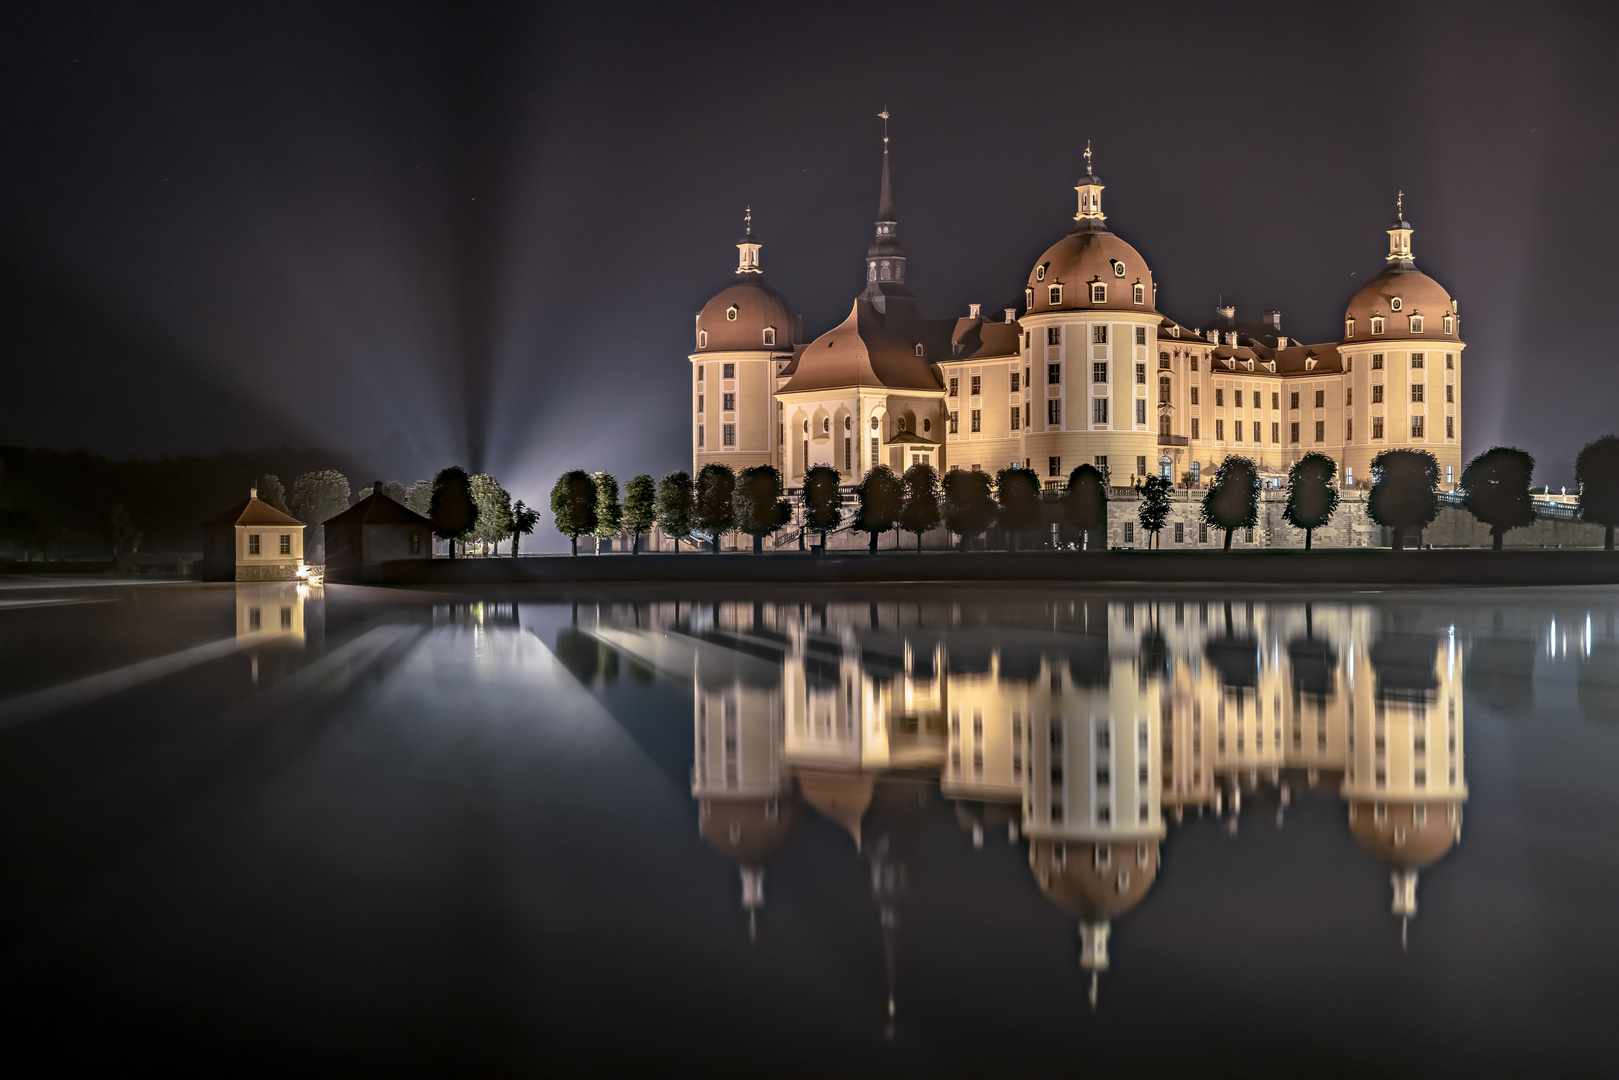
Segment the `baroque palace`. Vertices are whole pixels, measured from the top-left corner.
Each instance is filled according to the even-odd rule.
[[[1417,269],[1403,205],[1390,227],[1386,266],[1348,301],[1339,342],[1302,343],[1282,334],[1279,311],[1267,311],[1259,323],[1239,322],[1231,306],[1199,328],[1163,315],[1151,270],[1136,249],[1109,229],[1088,145],[1073,229],[1049,248],[1028,273],[1022,314],[1007,308],[997,321],[972,304],[966,318],[926,319],[908,285],[907,258],[893,207],[889,146],[884,136],[877,232],[866,256],[866,285],[841,323],[806,342],[797,309],[765,282],[749,210],[735,280],[697,312],[691,366],[693,472],[710,463],[776,466],[791,487],[814,465],[832,465],[851,483],[876,464],[993,470],[1017,463],[1035,470],[1054,489],[1082,462],[1101,466],[1116,487],[1151,474],[1195,481],[1231,453],[1248,456],[1273,480],[1311,450],[1333,456],[1345,487],[1370,478],[1370,461],[1386,448],[1420,448],[1435,455],[1447,489],[1459,480],[1461,339],[1458,304],[1441,285]]]

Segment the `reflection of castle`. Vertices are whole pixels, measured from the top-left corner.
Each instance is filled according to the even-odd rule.
[[[693,679],[695,726],[693,785],[702,837],[740,865],[750,926],[764,902],[764,865],[790,838],[801,800],[846,831],[869,868],[885,941],[891,1011],[899,915],[931,785],[956,804],[958,819],[980,845],[989,826],[1028,843],[1031,873],[1042,892],[1079,924],[1081,966],[1093,975],[1108,969],[1111,926],[1143,900],[1157,879],[1166,812],[1179,822],[1187,811],[1225,813],[1234,828],[1244,792],[1274,791],[1279,819],[1296,786],[1318,788],[1339,775],[1353,838],[1392,871],[1395,915],[1415,915],[1417,872],[1440,858],[1458,839],[1464,800],[1460,658],[1453,636],[1391,626],[1372,609],[1357,606],[1199,602],[1077,602],[963,612],[962,605],[899,604],[651,606],[622,618],[606,611],[592,634],[648,666]]]

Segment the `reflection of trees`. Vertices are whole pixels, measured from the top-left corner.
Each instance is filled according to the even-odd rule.
[[[1229,634],[1225,637],[1210,639],[1205,648],[1205,654],[1215,669],[1222,684],[1229,687],[1248,689],[1257,687],[1259,671],[1259,645],[1256,639],[1245,635]]]
[[[1438,648],[1437,638],[1431,635],[1392,633],[1383,635],[1369,648],[1368,657],[1376,677],[1377,694],[1380,698],[1404,701],[1430,701],[1439,687],[1435,661]]]
[[[1156,626],[1143,633],[1140,644],[1140,659],[1142,671],[1148,676],[1167,678],[1173,674],[1172,661],[1167,640]]]
[[[603,684],[609,684],[617,680],[619,662],[617,652],[601,644],[592,636],[574,627],[563,627],[558,633],[554,652],[566,668],[582,685],[591,686],[599,677]]]
[[[1111,672],[1108,638],[1101,634],[1085,634],[1067,638],[1069,646],[1069,668],[1071,680],[1077,687],[1090,688],[1102,688],[1108,685]]]
[[[1336,675],[1339,659],[1330,641],[1309,637],[1293,639],[1287,646],[1292,675],[1292,686],[1295,696],[1303,695],[1323,700],[1330,698],[1335,691]]]

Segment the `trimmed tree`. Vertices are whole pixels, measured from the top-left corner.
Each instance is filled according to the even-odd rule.
[[[960,537],[960,550],[965,552],[968,548],[971,538],[983,534],[994,521],[997,507],[991,491],[990,478],[986,473],[955,468],[946,473],[942,483],[943,497],[943,520],[946,528]]]
[[[657,503],[659,528],[674,541],[675,553],[679,553],[679,542],[691,538],[695,516],[695,504],[693,484],[690,475],[683,471],[678,471],[665,476],[659,484]]]
[[[918,463],[909,467],[902,478],[903,493],[899,527],[916,535],[917,551],[921,551],[922,535],[938,527],[942,519],[938,473],[931,465]]]
[[[1089,549],[1094,546],[1106,550],[1107,494],[1106,480],[1101,471],[1091,464],[1085,463],[1070,472],[1062,502],[1063,517],[1069,525],[1082,531],[1082,548]],[[1100,541],[1093,546],[1092,540]]]
[[[1201,511],[1202,520],[1209,525],[1225,531],[1223,550],[1230,550],[1235,531],[1239,528],[1251,528],[1257,524],[1257,511],[1260,482],[1255,464],[1245,456],[1231,455],[1223,460],[1202,502]]]
[[[1503,551],[1505,534],[1512,528],[1530,525],[1535,520],[1530,488],[1534,465],[1534,458],[1522,449],[1498,446],[1481,453],[1464,468],[1460,480],[1464,506],[1474,517],[1490,526],[1493,551]]]
[[[1161,476],[1150,476],[1143,481],[1140,490],[1141,498],[1138,508],[1138,521],[1142,528],[1149,536],[1149,548],[1156,546],[1161,548],[1161,532],[1167,522],[1172,509],[1171,495],[1173,487],[1172,481]]]
[[[521,537],[529,535],[536,529],[540,517],[539,512],[526,506],[520,499],[512,508],[512,556],[517,557]]]
[[[402,502],[410,509],[421,516],[430,518],[433,487],[433,482],[430,478],[415,482],[406,489]]]
[[[842,524],[844,495],[841,485],[841,475],[836,469],[826,465],[815,465],[806,473],[801,493],[801,503],[804,513],[805,527],[820,532],[822,549],[824,550],[828,532],[836,529]]]
[[[470,537],[486,546],[490,552],[495,552],[499,542],[512,535],[513,516],[510,495],[493,477],[485,474],[471,476],[469,483],[471,495],[478,508],[478,521]]]
[[[1392,530],[1392,546],[1395,551],[1403,550],[1406,535],[1411,529],[1419,532],[1436,518],[1439,507],[1437,492],[1439,467],[1433,455],[1424,451],[1400,449],[1382,451],[1370,462],[1374,481],[1367,505],[1368,513],[1374,521]]]
[[[996,475],[997,523],[1007,535],[1010,549],[1016,552],[1020,534],[1041,524],[1040,481],[1034,472],[1020,465],[1014,465],[1000,470]]]
[[[1583,520],[1605,526],[1605,549],[1613,552],[1615,527],[1619,524],[1619,436],[1607,435],[1593,440],[1582,449],[1576,461],[1576,478],[1579,494],[1579,512]]]
[[[695,487],[695,531],[710,538],[713,553],[719,553],[723,535],[736,527],[732,500],[736,484],[736,475],[730,467],[719,463],[711,463],[704,466],[698,475]]]
[[[455,556],[456,544],[472,534],[478,523],[479,508],[472,495],[470,479],[463,469],[456,465],[440,471],[433,479],[428,516],[432,523],[434,535],[447,541],[451,559]]]
[[[258,481],[258,497],[273,508],[283,513],[289,513],[286,492],[281,480],[276,474],[264,474]]]
[[[598,541],[597,554],[601,552],[601,543],[609,544],[623,532],[622,508],[619,502],[619,488],[615,478],[604,472],[596,472],[592,477],[596,484],[597,502],[597,524],[591,533]]]
[[[1338,463],[1330,456],[1316,452],[1309,452],[1290,468],[1288,492],[1283,514],[1285,520],[1294,527],[1303,530],[1306,536],[1305,550],[1312,550],[1313,530],[1328,524],[1339,504],[1340,494],[1335,481]]]
[[[753,537],[753,553],[762,553],[763,538],[776,531],[791,518],[791,505],[784,497],[784,489],[780,473],[770,465],[759,465],[744,469],[737,479],[732,499],[733,515],[737,529]]]
[[[570,539],[571,553],[576,556],[578,536],[591,534],[597,526],[597,495],[595,482],[589,474],[582,470],[572,470],[559,477],[552,490],[550,500],[554,523],[558,531]]]
[[[289,513],[306,525],[306,551],[318,548],[324,561],[324,522],[348,509],[350,504],[350,487],[347,477],[335,470],[321,470],[303,473],[295,479],[289,499]]]
[[[655,482],[649,474],[639,474],[628,482],[623,508],[623,528],[632,536],[632,554],[638,554],[640,536],[651,529],[656,522],[657,512],[657,495]]]
[[[888,465],[880,464],[868,471],[857,489],[858,505],[855,521],[855,528],[869,533],[869,550],[875,553],[880,533],[896,527],[903,504],[903,484]]]

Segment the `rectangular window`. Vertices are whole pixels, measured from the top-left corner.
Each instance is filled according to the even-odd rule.
[[[420,533],[416,531],[412,531],[409,535],[410,551],[413,555],[420,552],[421,542],[421,537]]]
[[[1010,391],[1014,393],[1018,392],[1020,388],[1020,373],[1015,369],[1010,372]]]
[[[697,380],[700,384],[704,378],[704,371],[705,365],[698,364],[697,367]]]
[[[1095,304],[1101,304],[1106,303],[1106,286],[1098,283],[1091,286],[1092,302]]]
[[[970,395],[977,396],[981,394],[981,376],[975,375],[970,377]]]
[[[1445,416],[1446,439],[1454,439],[1454,416]]]
[[[1424,362],[1425,358],[1424,353],[1418,352],[1411,353],[1411,368],[1416,369],[1420,369],[1424,367]]]
[[[1056,346],[1060,345],[1060,328],[1055,326],[1047,328],[1047,346]]]
[[[1224,403],[1224,393],[1223,388],[1216,388],[1215,393],[1215,405],[1218,407],[1223,407]]]
[[[249,534],[248,539],[248,551],[249,555],[258,555],[261,553],[260,546],[260,536],[257,534]]]
[[[1207,543],[1209,538],[1208,533],[1208,524],[1200,521],[1198,531],[1198,543]]]
[[[1135,424],[1146,424],[1146,412],[1147,402],[1143,399],[1138,398],[1135,402]]]
[[[735,376],[735,363],[724,363],[722,367],[722,377],[725,379],[733,379]]]
[[[1325,395],[1324,390],[1316,390],[1314,393],[1314,408],[1325,408]]]
[[[1384,419],[1381,417],[1372,417],[1372,440],[1379,440],[1383,438],[1384,434]]]
[[[1314,441],[1317,443],[1323,443],[1325,440],[1325,422],[1320,420],[1315,422]]]
[[[1161,352],[1159,359],[1159,370],[1170,370],[1170,355],[1166,352]]]
[[[1139,385],[1146,385],[1146,379],[1147,364],[1138,362],[1135,366],[1135,382]]]
[[[1297,444],[1300,440],[1300,425],[1297,421],[1290,423],[1290,443]]]
[[[1147,458],[1143,455],[1138,455],[1136,459],[1136,471],[1138,476],[1145,478],[1147,474]]]
[[[1053,456],[1048,458],[1048,475],[1052,477],[1061,477],[1061,460],[1059,456]]]
[[[1135,344],[1139,346],[1144,346],[1147,344],[1145,327],[1137,327],[1135,330]]]
[[[972,409],[970,415],[970,428],[971,432],[976,433],[981,432],[981,410],[977,409]]]
[[[952,410],[948,416],[948,430],[949,434],[958,434],[959,428],[958,411]]]
[[[1243,424],[1241,420],[1233,420],[1233,437],[1234,441],[1241,442],[1243,439]]]
[[[1191,439],[1197,439],[1200,437],[1200,424],[1198,418],[1191,418],[1190,423]]]
[[[1061,304],[1061,286],[1051,286],[1048,291],[1049,303],[1054,306]]]
[[[1057,363],[1048,364],[1048,385],[1056,385],[1061,383],[1061,365]]]
[[[1185,527],[1184,522],[1176,522],[1174,525],[1174,543],[1183,543],[1184,539]]]
[[[728,392],[722,394],[722,410],[727,412],[735,410],[735,404],[736,396],[734,392]]]
[[[1280,406],[1279,407],[1280,393],[1273,391],[1271,395],[1271,410],[1279,410]]]
[[[1106,344],[1108,339],[1107,333],[1108,327],[1104,324],[1093,326],[1093,331],[1092,338],[1093,344]]]
[[[292,555],[291,540],[291,534],[281,534],[279,538],[279,554],[284,555]]]
[[[1126,521],[1123,526],[1124,532],[1123,538],[1125,543],[1129,544],[1134,542],[1134,522]],[[1099,770],[1099,779],[1102,774]]]
[[[1373,353],[1371,359],[1371,370],[1381,370],[1383,367],[1383,354],[1377,354]]]
[[[1411,418],[1411,434],[1412,438],[1424,438],[1424,418],[1420,416]]]
[[[1261,395],[1259,391],[1256,390],[1252,392],[1252,407],[1257,410],[1261,408]]]
[[[1197,356],[1190,356],[1190,371],[1196,373],[1199,369],[1199,361]]]
[[[1299,392],[1295,391],[1290,393],[1290,409],[1295,410],[1299,409],[1300,405],[1300,396]]]
[[[735,446],[735,425],[728,423],[722,426],[723,446]]]
[[[1446,355],[1445,364],[1446,370],[1454,370],[1454,354],[1447,353]]]
[[[1048,401],[1048,415],[1047,420],[1048,426],[1055,427],[1060,424],[1060,401],[1055,399]]]
[[[852,474],[853,465],[852,456],[852,437],[844,437],[844,470],[846,474]]]
[[[1447,384],[1445,388],[1445,399],[1446,403],[1454,403],[1454,384]]]
[[[697,432],[697,446],[700,448],[704,447],[705,443],[705,428],[699,425]]]
[[[1030,407],[1026,402],[1022,407],[1022,412],[1023,424],[1026,429],[1029,425],[1029,415]]]
[[[1223,419],[1215,419],[1215,441],[1224,441]]]
[[[1270,441],[1274,444],[1280,444],[1280,439],[1279,431],[1280,427],[1279,422],[1272,422],[1271,427],[1271,436]]]
[[[1411,384],[1411,402],[1424,402],[1424,395],[1425,385],[1419,382]]]
[[[1106,423],[1108,418],[1108,398],[1095,398],[1093,401],[1093,423]]]
[[[1346,420],[1345,437],[1346,442],[1353,442],[1353,420],[1351,418]]]
[[[1098,362],[1093,364],[1093,383],[1107,383],[1107,362]]]
[[[870,460],[874,468],[878,462],[880,457],[880,441],[879,437],[873,436],[870,440]],[[806,447],[806,461],[807,459],[807,445]]]
[[[1345,406],[1350,408],[1353,404],[1353,386],[1346,386],[1345,395]]]
[[[1189,403],[1192,405],[1199,405],[1199,387],[1193,386],[1189,388],[1190,399]]]
[[[957,377],[950,377],[948,385],[948,396],[953,397],[957,397],[959,380]]]
[[[1011,408],[1010,417],[1010,429],[1014,431],[1019,430],[1020,426],[1020,411],[1019,407],[1015,406]]]
[[[698,394],[697,410],[701,415],[705,410],[705,395]]]

